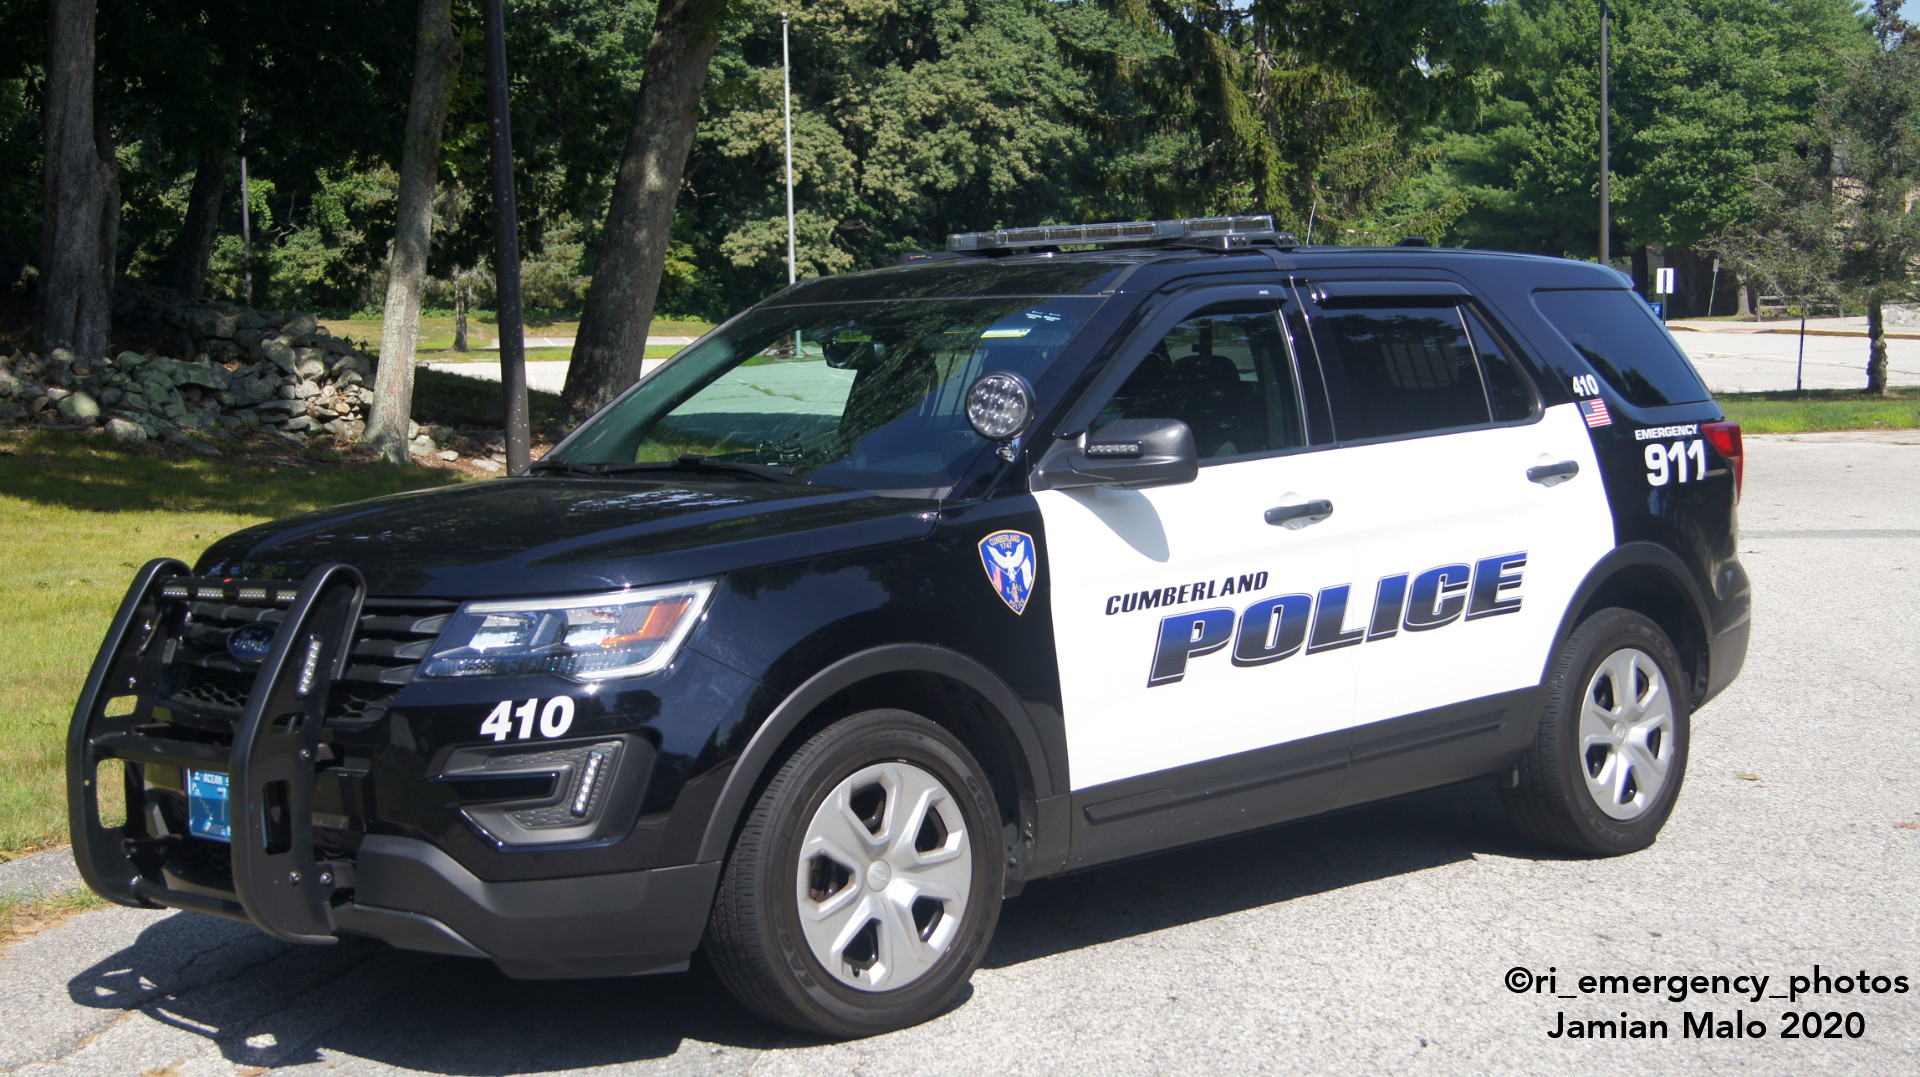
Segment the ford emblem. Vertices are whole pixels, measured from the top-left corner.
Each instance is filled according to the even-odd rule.
[[[230,654],[241,662],[256,663],[265,659],[270,652],[276,631],[273,625],[261,622],[256,622],[241,627],[229,633],[226,639],[226,646]]]

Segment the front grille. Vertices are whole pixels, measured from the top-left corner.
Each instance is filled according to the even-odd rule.
[[[231,719],[240,714],[252,689],[259,665],[240,661],[226,647],[229,634],[251,623],[279,626],[292,602],[293,590],[233,585],[217,596],[202,588],[194,597],[214,600],[189,602],[162,681],[159,701],[179,712]],[[439,600],[370,597],[364,601],[345,675],[334,682],[329,698],[328,721],[359,725],[382,718],[392,697],[409,682],[458,604]]]
[[[172,698],[177,702],[186,703],[204,710],[239,712],[244,707],[255,678],[249,673],[189,665],[178,665],[173,670]]]

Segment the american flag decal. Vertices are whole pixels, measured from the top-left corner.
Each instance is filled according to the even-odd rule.
[[[1579,402],[1586,423],[1590,428],[1610,425],[1612,421],[1610,414],[1603,399],[1595,398]]]

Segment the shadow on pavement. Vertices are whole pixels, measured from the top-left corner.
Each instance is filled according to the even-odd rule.
[[[1020,897],[1006,903],[985,967],[1001,968],[1090,946],[1467,860],[1477,853],[1540,859],[1557,855],[1525,840],[1511,828],[1494,788],[1482,782],[1435,790],[1392,801],[1032,884]]]
[[[323,1050],[433,1074],[491,1077],[667,1058],[697,1040],[701,1070],[745,1070],[751,1053],[819,1042],[769,1025],[745,1012],[704,972],[635,979],[535,982],[510,980],[485,962],[396,951],[370,940],[346,938],[332,948],[296,947],[271,940],[248,925],[180,913],[149,926],[132,945],[97,963],[68,983],[72,1000],[89,1007],[135,1011],[219,1043],[223,1056],[239,1066],[286,1066],[319,1061]],[[1478,852],[1537,857],[1506,825],[1494,792],[1472,784],[1037,884],[1006,906],[985,966],[997,969],[1101,943],[1461,861]]]

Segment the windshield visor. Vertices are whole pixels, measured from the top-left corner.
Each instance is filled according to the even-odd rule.
[[[814,483],[865,489],[927,493],[948,489],[990,444],[970,427],[964,409],[967,390],[982,373],[1008,370],[1036,383],[1102,301],[1099,297],[1005,297],[882,301],[755,309],[673,360],[579,430],[553,459],[582,464],[616,464],[674,460],[685,454],[784,468]]]

